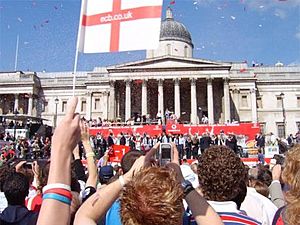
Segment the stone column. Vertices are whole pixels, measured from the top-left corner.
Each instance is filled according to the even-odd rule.
[[[196,95],[197,97],[196,90],[196,79],[192,78],[191,80],[190,78],[191,84],[191,116],[190,120],[191,124],[196,124],[197,122],[197,100]]]
[[[126,95],[125,99],[126,97],[125,104],[125,121],[126,121],[131,118],[131,81],[129,80],[124,81],[126,82]]]
[[[109,113],[108,115],[109,107],[109,92],[105,92],[107,91],[103,92],[103,101],[104,99],[103,104],[104,102],[103,107],[102,111],[103,109],[103,116],[101,116],[105,119],[108,119]]]
[[[239,98],[239,89],[235,88],[237,89],[233,89],[232,92],[233,96],[233,100],[237,114],[239,114],[239,109],[240,105],[239,101],[240,103]]]
[[[30,116],[32,116],[33,100],[33,95],[31,94],[29,94],[28,101],[28,105],[27,114]]]
[[[180,98],[180,79],[176,78],[175,80],[174,78],[174,102],[175,108],[174,106],[175,111],[176,112],[174,112],[177,118],[178,119],[179,119],[181,115]]]
[[[231,122],[230,107],[230,103],[229,86],[229,82],[228,78],[225,78],[224,81],[224,121],[225,123],[229,121],[230,122]]]
[[[116,106],[115,101],[115,81],[110,81],[110,85],[108,105],[108,119],[110,120],[114,120],[115,118],[115,111],[116,107],[114,106]]]
[[[14,104],[14,108],[13,112],[18,111],[19,107],[19,94],[14,94],[15,99]]]
[[[252,121],[253,123],[257,123],[257,111],[256,96],[256,89],[254,88],[250,90],[251,96],[251,101],[252,117]]]
[[[163,81],[164,80],[160,79],[158,81],[158,112],[160,111],[162,115],[163,118],[164,116],[164,101],[163,86]]]
[[[88,120],[92,119],[91,111],[92,101],[92,94],[91,92],[87,92],[86,97],[87,95],[86,100],[87,100],[86,103],[87,103],[86,108],[86,119]]]
[[[143,80],[142,87],[142,108],[141,113],[142,111],[142,116],[145,115],[149,114],[148,113],[147,100],[147,80],[145,80],[147,79]]]
[[[210,78],[208,79],[207,80],[207,100],[208,116],[209,124],[214,124],[214,116],[213,99],[213,92],[212,79]]]

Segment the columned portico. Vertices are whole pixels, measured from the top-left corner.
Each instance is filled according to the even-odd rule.
[[[19,107],[19,94],[14,94],[15,99],[14,104],[14,112],[17,111],[18,111]]]
[[[126,94],[125,99],[126,97],[125,104],[125,121],[126,121],[131,118],[131,82],[130,80],[126,80]]]
[[[164,115],[164,101],[163,86],[163,81],[164,80],[160,79],[158,81],[158,112],[161,112],[162,115]]]
[[[33,100],[33,95],[31,94],[29,94],[28,101],[28,105],[27,114],[30,116],[32,116]]]
[[[197,124],[197,99],[196,95],[197,97],[196,86],[196,79],[192,78],[191,80],[190,78],[191,86],[191,116],[190,120],[191,124]]]
[[[229,82],[228,78],[225,78],[224,81],[224,120],[225,124],[227,122],[231,122],[230,107],[230,103],[229,86]]]
[[[210,78],[208,79],[207,80],[207,100],[208,116],[209,124],[214,124],[214,117],[213,100],[213,94],[212,79]]]
[[[256,96],[256,89],[254,88],[250,90],[251,96],[251,103],[252,117],[252,121],[253,123],[257,123],[257,111]]]
[[[111,120],[115,119],[115,111],[116,107],[115,100],[115,83],[114,81],[110,81],[109,95],[108,112],[108,119]]]
[[[174,96],[175,112],[174,112],[176,116],[176,118],[180,118],[181,114],[180,101],[180,79],[175,79],[174,82]]]
[[[147,99],[147,80],[145,80],[147,79],[143,80],[142,87],[142,115],[146,115],[148,114]]]

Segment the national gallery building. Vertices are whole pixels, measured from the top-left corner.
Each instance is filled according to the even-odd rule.
[[[142,115],[147,115],[151,118],[155,118],[158,112],[164,113],[166,109],[173,112],[182,121],[194,124],[200,123],[202,116],[207,115],[210,124],[220,124],[234,121],[259,123],[263,132],[272,132],[276,135],[281,136],[291,133],[295,134],[300,128],[300,67],[285,66],[281,63],[271,66],[248,66],[246,62],[230,62],[214,61],[193,58],[193,42],[190,34],[184,25],[174,20],[171,10],[167,10],[166,18],[162,21],[159,48],[155,50],[147,50],[146,59],[108,67],[97,67],[92,71],[76,72],[76,93],[79,98],[78,111],[87,119],[94,119],[99,118],[113,120],[120,118],[125,121],[137,114]],[[38,73],[37,72],[0,72],[0,114],[13,114],[16,109],[20,113],[47,119],[46,123],[52,125],[59,121],[65,113],[67,101],[72,94],[73,72]]]

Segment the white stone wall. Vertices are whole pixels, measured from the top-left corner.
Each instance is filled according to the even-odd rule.
[[[183,57],[192,58],[193,54],[193,50],[192,46],[184,42],[178,41],[160,41],[158,49],[154,50],[148,50],[146,54],[147,56],[147,58],[151,58],[163,56],[167,55]]]

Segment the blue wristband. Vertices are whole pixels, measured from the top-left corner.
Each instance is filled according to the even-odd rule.
[[[68,198],[64,196],[54,193],[48,193],[43,195],[43,200],[46,199],[51,199],[56,200],[60,202],[64,203],[68,205],[71,205],[71,200]]]

